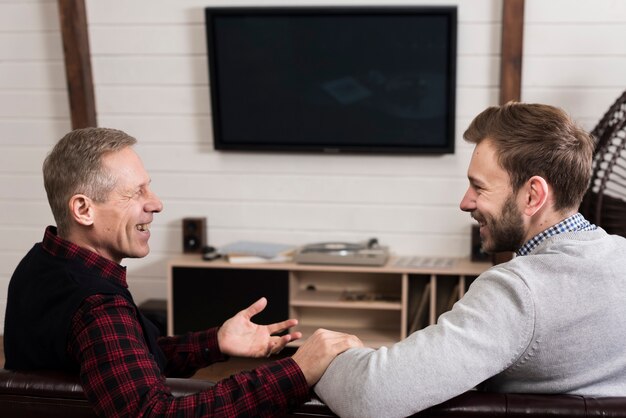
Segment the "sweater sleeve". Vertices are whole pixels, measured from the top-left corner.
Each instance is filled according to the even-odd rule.
[[[523,281],[504,269],[492,268],[477,279],[463,298],[455,304],[452,310],[441,315],[436,324],[414,333],[404,340],[390,347],[383,347],[377,350],[362,348],[349,350],[335,359],[315,388],[316,393],[334,412],[342,417],[405,417],[442,402],[466,391],[506,369],[517,360],[527,348],[532,338],[534,319],[534,307],[529,289]]]
[[[69,353],[80,366],[80,376],[85,394],[97,415],[103,417],[133,416],[152,417],[231,417],[246,416],[271,417],[285,415],[290,408],[309,399],[308,385],[300,369],[292,359],[288,358],[264,365],[248,372],[243,372],[218,382],[211,388],[189,396],[173,397],[147,347],[133,307],[123,297],[95,295],[86,299],[74,316],[68,343]]]

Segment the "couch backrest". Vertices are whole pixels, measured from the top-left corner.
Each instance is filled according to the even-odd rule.
[[[514,417],[603,417],[626,418],[626,397],[599,398],[567,395],[503,394],[470,391],[448,401],[415,415],[420,418],[435,417],[462,418],[479,417],[483,418]],[[77,377],[54,371],[20,372],[12,372],[0,369],[0,417],[21,418],[35,417],[58,418],[95,418],[94,414],[86,400],[81,386]],[[212,382],[194,379],[170,379],[166,381],[175,397],[199,392],[211,386]],[[294,410],[289,416],[295,418],[313,417],[322,418],[336,416],[322,403],[314,399]]]

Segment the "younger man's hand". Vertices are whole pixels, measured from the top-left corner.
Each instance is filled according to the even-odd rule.
[[[338,355],[350,348],[363,347],[363,344],[360,339],[353,335],[322,329],[318,329],[296,352],[292,357],[300,367],[306,379],[309,386],[313,386],[321,377],[333,359]]]

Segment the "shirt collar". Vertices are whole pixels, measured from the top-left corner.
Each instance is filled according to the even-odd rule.
[[[516,253],[519,256],[529,255],[536,247],[546,239],[550,237],[564,232],[589,231],[597,229],[596,225],[592,224],[584,218],[582,214],[577,213],[552,226],[536,235],[525,243]]]
[[[42,243],[44,250],[56,257],[82,262],[84,266],[95,271],[103,278],[112,280],[126,289],[128,286],[126,280],[126,268],[112,261],[62,238],[57,235],[57,228],[53,226],[48,226],[45,231]]]

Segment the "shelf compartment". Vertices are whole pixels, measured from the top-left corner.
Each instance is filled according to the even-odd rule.
[[[409,275],[408,305],[407,316],[407,335],[426,327],[431,323],[432,290],[434,285],[432,276],[426,275]]]
[[[321,271],[292,271],[290,274],[290,288],[291,298],[298,298],[304,291],[311,292],[333,292],[338,295],[346,294],[358,296],[359,294],[368,295],[379,295],[388,300],[400,301],[402,292],[401,287],[401,275],[393,273],[351,272]]]
[[[318,328],[322,328],[354,334],[358,337],[368,346],[374,346],[378,347],[395,343],[401,339],[400,325],[401,314],[400,310],[373,310],[356,308],[348,310],[341,308],[332,308],[320,309],[316,307],[297,307],[291,306],[291,316],[299,319],[299,325],[291,330],[302,331],[305,339],[309,336]]]
[[[298,290],[292,294],[290,301],[290,305],[296,307],[318,307],[322,308],[355,309],[388,310],[400,310],[402,306],[399,296],[393,295],[386,295],[367,293],[348,293],[335,291],[313,290]],[[360,295],[364,295],[362,299]]]
[[[366,347],[375,348],[379,348],[384,346],[388,347],[398,342],[399,340],[398,334],[395,330],[383,329],[373,329],[357,328],[344,327],[340,328],[333,328],[332,331],[342,332],[355,335],[362,340]],[[298,331],[302,332],[303,336],[301,339],[289,343],[289,346],[298,347],[302,345],[318,328],[324,328],[319,326],[301,326],[297,326],[290,331]]]

